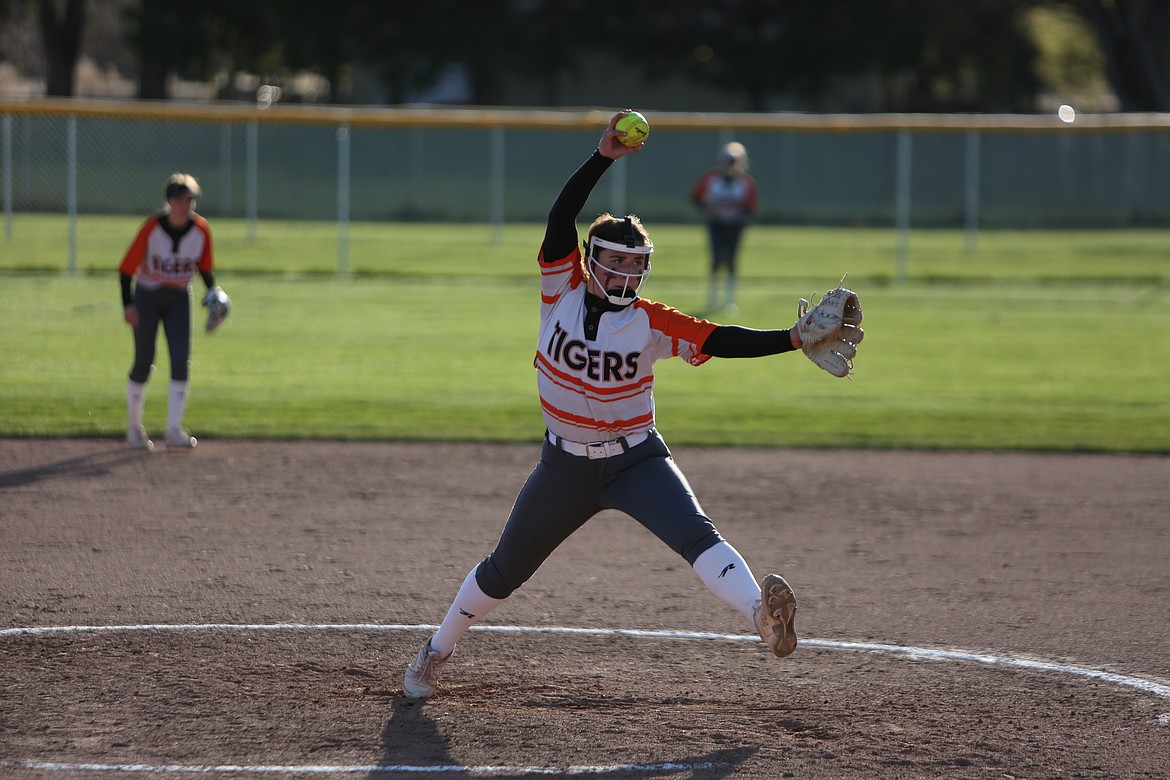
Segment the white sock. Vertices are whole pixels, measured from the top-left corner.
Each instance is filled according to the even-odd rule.
[[[462,584],[438,630],[430,640],[432,650],[437,651],[442,659],[450,655],[458,641],[466,631],[504,601],[486,595],[477,584],[475,574],[477,569],[473,568]]]
[[[146,384],[128,380],[127,387],[127,404],[129,429],[134,430],[143,426],[143,417],[146,388]]]
[[[693,569],[712,593],[736,609],[747,618],[750,624],[754,626],[754,604],[762,597],[759,585],[746,562],[735,548],[724,540],[701,554],[693,565]]]
[[[168,430],[181,428],[187,400],[189,381],[171,380],[169,385],[168,400]]]

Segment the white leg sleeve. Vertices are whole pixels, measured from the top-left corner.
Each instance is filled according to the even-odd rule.
[[[707,550],[700,555],[693,565],[695,571],[711,592],[743,614],[754,627],[754,605],[761,597],[760,587],[748,565],[736,549],[724,541]]]
[[[444,659],[453,651],[457,642],[468,629],[502,603],[504,599],[493,598],[483,593],[476,581],[476,568],[472,569],[462,584],[443,621],[435,635],[431,639],[431,648]]]
[[[169,385],[168,398],[168,430],[177,428],[181,428],[187,402],[189,382],[183,381],[171,380]]]
[[[135,429],[143,426],[143,417],[146,389],[146,384],[128,380],[127,389],[127,397],[128,419],[130,429]]]

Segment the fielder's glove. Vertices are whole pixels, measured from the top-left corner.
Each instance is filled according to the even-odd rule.
[[[862,312],[858,296],[851,290],[839,286],[824,296],[818,304],[810,309],[808,300],[801,298],[798,305],[798,320],[794,326],[802,340],[802,350],[817,366],[838,377],[850,376],[853,366],[853,359],[865,334],[861,328]]]
[[[204,331],[210,333],[220,326],[227,317],[231,310],[231,300],[221,287],[215,286],[208,290],[201,304],[208,309],[208,315]]]

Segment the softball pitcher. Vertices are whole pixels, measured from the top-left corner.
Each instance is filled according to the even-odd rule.
[[[428,639],[406,671],[403,688],[409,697],[427,698],[435,691],[438,674],[463,634],[519,588],[563,541],[601,510],[614,509],[627,513],[685,559],[714,594],[740,612],[776,656],[785,657],[796,649],[794,593],[784,579],[772,573],[757,582],[744,558],[720,534],[704,511],[654,426],[654,363],[675,356],[697,367],[712,357],[760,357],[799,349],[802,341],[797,329],[755,330],[696,319],[663,304],[641,298],[637,293],[651,270],[652,243],[637,216],[600,215],[579,246],[575,223],[593,188],[615,160],[643,148],[623,145],[614,124],[629,112],[615,114],[595,151],[567,181],[551,209],[538,259],[541,282],[540,325],[535,362],[542,414],[547,430],[539,462],[521,490],[495,549],[468,573],[436,633]]]
[[[164,184],[165,208],[144,222],[119,266],[124,319],[134,330],[134,360],[127,383],[128,441],[133,449],[151,450],[154,446],[143,424],[146,384],[153,368],[159,323],[166,333],[171,372],[168,396],[166,443],[169,448],[192,449],[198,441],[182,427],[189,386],[189,360],[191,344],[191,280],[196,271],[202,276],[208,291],[203,303],[209,310],[207,331],[216,328],[230,309],[230,300],[215,283],[211,232],[207,220],[193,211],[201,190],[195,177],[176,172]]]

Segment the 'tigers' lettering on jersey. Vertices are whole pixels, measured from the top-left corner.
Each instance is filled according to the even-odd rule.
[[[198,262],[197,258],[162,257],[157,255],[151,255],[149,259],[149,269],[156,274],[165,276],[187,274],[194,274],[197,270]]]
[[[553,362],[562,365],[576,372],[584,371],[589,379],[602,382],[615,382],[634,378],[638,370],[638,359],[642,353],[636,351],[624,355],[618,352],[590,349],[584,341],[577,339],[568,339],[568,332],[557,322],[545,352]]]

